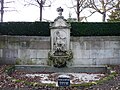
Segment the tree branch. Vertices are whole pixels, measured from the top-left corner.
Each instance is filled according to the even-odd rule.
[[[98,11],[92,11],[94,12],[90,12],[92,13],[88,16],[87,17],[87,18],[91,16]]]
[[[40,6],[37,5],[32,3],[28,3],[28,4],[23,5],[26,6],[32,5],[38,7]]]

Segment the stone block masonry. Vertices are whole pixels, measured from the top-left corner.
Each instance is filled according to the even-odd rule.
[[[0,35],[0,64],[14,64],[31,65],[47,65],[48,55],[49,50],[50,52],[50,37],[38,36],[16,36]],[[70,49],[72,50],[73,54],[73,59],[69,66],[73,66],[88,65],[97,65],[116,64],[120,64],[120,36],[88,36],[84,37],[80,36],[82,37],[69,37],[71,38],[70,43]]]
[[[99,65],[103,64],[101,65],[112,64],[120,64],[120,36],[90,36],[86,37],[75,37],[71,38],[71,47],[73,51],[74,55],[74,61],[73,59],[74,65],[81,64],[86,64]]]
[[[48,52],[50,49],[50,39],[49,37],[45,37],[31,36],[0,36],[0,56],[1,64],[5,64],[3,63],[10,64],[46,64],[46,60],[48,57]]]

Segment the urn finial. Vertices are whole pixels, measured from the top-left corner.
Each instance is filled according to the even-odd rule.
[[[59,7],[58,9],[57,7],[57,11],[60,17],[61,15],[62,17],[63,8]]]

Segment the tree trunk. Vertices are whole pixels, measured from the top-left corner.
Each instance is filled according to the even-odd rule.
[[[102,21],[105,22],[106,16],[106,8],[105,1],[103,0],[101,1],[102,7],[102,11],[103,9],[102,16],[103,14]]]
[[[102,20],[104,23],[106,19],[106,12],[102,12],[104,13],[101,15],[103,15]]]
[[[4,0],[1,0],[1,22],[3,22],[3,18],[4,10],[3,11],[4,7]]]
[[[79,0],[77,0],[77,20],[79,23],[80,19],[80,13],[79,8],[80,10],[79,4]]]
[[[43,5],[42,4],[42,0],[41,0],[40,7],[40,23],[42,20],[42,11]]]

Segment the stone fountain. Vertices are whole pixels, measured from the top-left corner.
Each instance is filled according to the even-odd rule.
[[[99,65],[91,64],[89,59],[87,60],[83,58],[83,61],[79,60],[80,54],[82,53],[80,49],[78,48],[79,52],[77,50],[75,53],[75,48],[74,50],[75,45],[72,41],[72,37],[70,40],[70,33],[71,25],[66,21],[62,15],[63,10],[60,6],[57,10],[59,15],[58,16],[50,26],[50,52],[49,50],[46,54],[48,53],[47,61],[46,65],[21,65],[23,66],[16,65],[16,69],[19,70],[29,71],[34,72],[56,72],[61,73],[59,72],[66,73],[71,73],[75,72],[78,73],[82,72],[95,73],[102,72],[102,73],[107,71],[107,68],[103,65]],[[87,64],[83,64],[82,61],[87,62]],[[79,47],[83,45],[80,44],[78,47]],[[79,64],[80,65],[75,65],[75,63]],[[75,37],[76,38],[75,40],[77,41],[77,38]],[[78,53],[79,57],[77,55]],[[78,61],[76,59],[77,57]],[[82,62],[77,62],[80,61]],[[77,46],[75,47],[77,48]],[[87,57],[86,55],[85,57]]]
[[[68,24],[62,15],[63,10],[60,6],[58,9],[57,7],[57,10],[59,14],[59,15],[54,21],[54,23],[52,23],[50,29],[51,27],[51,49],[49,53],[48,54],[48,59],[49,57],[48,64],[51,65],[52,65],[56,67],[64,67],[68,64],[67,63],[71,61],[73,57],[72,51],[70,49],[70,27],[71,29],[70,24]]]

